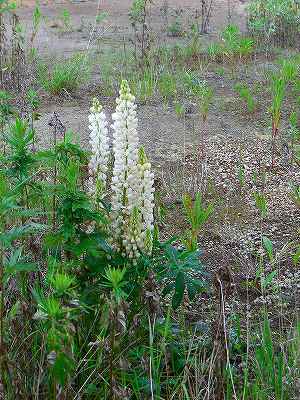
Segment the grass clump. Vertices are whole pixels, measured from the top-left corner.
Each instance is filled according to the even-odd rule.
[[[46,63],[40,63],[38,70],[38,81],[41,87],[47,92],[51,94],[58,95],[64,91],[71,92],[77,89],[90,78],[90,68],[87,57],[80,55],[75,55],[67,60],[56,63],[51,69]]]

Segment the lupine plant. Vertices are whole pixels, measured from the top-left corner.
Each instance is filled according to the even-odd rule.
[[[74,385],[88,396],[95,388],[101,398],[115,398],[124,391],[124,385],[141,396],[147,388],[134,379],[150,379],[153,395],[165,392],[156,387],[168,367],[155,360],[155,346],[167,337],[155,334],[156,322],[160,312],[160,297],[158,285],[165,287],[162,296],[171,296],[174,310],[181,306],[186,294],[191,301],[208,286],[200,260],[195,232],[204,221],[200,214],[206,212],[197,199],[193,208],[197,221],[192,220],[193,244],[176,248],[171,241],[160,242],[154,219],[154,176],[144,148],[139,145],[135,98],[131,93],[127,82],[123,80],[117,101],[112,126],[108,126],[106,115],[97,99],[93,100],[89,116],[91,153],[86,152],[73,142],[70,134],[66,133],[61,142],[57,141],[52,149],[30,152],[33,134],[30,122],[18,118],[5,135],[7,154],[1,158],[2,175],[0,193],[1,234],[0,305],[1,387],[12,399],[19,389],[28,398],[33,393],[40,393],[50,399],[71,396]],[[159,369],[149,371],[141,368],[140,360],[133,352],[140,352]],[[22,328],[29,338],[20,345],[24,352],[20,355],[14,339]],[[104,383],[91,378],[88,370],[96,365],[103,373]],[[132,372],[121,367],[123,351],[132,363]],[[33,357],[37,361],[36,366],[27,362],[29,348],[35,348]],[[159,359],[165,359],[168,351],[165,345],[160,352]],[[148,350],[148,334],[151,338],[151,348]],[[110,144],[110,129],[114,138]],[[17,389],[12,383],[18,380]],[[17,363],[22,373],[14,367]]]

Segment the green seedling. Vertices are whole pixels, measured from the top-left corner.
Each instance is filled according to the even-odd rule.
[[[253,97],[251,93],[249,87],[244,84],[236,84],[235,86],[235,90],[244,101],[246,102],[248,110],[251,113],[253,113],[255,109],[255,102]]]
[[[266,217],[268,210],[267,201],[265,196],[264,193],[256,192],[254,192],[253,197],[254,195],[255,204],[260,213],[261,217],[264,218]]]
[[[178,119],[182,119],[184,117],[185,113],[185,109],[184,105],[178,102],[175,102],[174,107],[175,107],[175,111]]]
[[[203,122],[207,121],[208,112],[213,100],[214,94],[213,90],[204,80],[199,86],[197,90],[197,98],[199,110],[202,117]]]
[[[60,11],[58,19],[62,22],[62,28],[63,32],[67,32],[71,30],[72,28],[71,15],[69,10],[65,8]]]
[[[187,234],[187,238],[185,244],[188,250],[193,251],[198,250],[198,236],[202,227],[207,221],[213,212],[213,207],[211,203],[206,207],[203,206],[201,194],[197,193],[193,202],[192,198],[189,194],[183,195],[183,204],[187,219],[190,225],[190,229]]]

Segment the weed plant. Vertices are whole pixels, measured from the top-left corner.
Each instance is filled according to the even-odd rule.
[[[71,92],[87,81],[90,75],[90,67],[88,59],[85,55],[73,55],[70,59],[57,63],[50,67],[45,62],[40,62],[38,66],[38,82],[43,89],[48,92],[55,95],[65,92]]]

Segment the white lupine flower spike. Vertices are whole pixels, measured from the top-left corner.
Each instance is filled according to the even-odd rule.
[[[151,232],[153,227],[153,204],[154,200],[153,189],[153,175],[150,170],[151,167],[147,160],[144,150],[139,150],[139,142],[137,130],[137,119],[135,99],[131,93],[127,81],[122,81],[119,98],[115,101],[117,102],[116,111],[113,115],[113,141],[114,163],[112,185],[112,191],[113,231],[117,236],[118,248],[131,259],[136,260],[142,251],[149,250],[149,232]],[[144,246],[147,240],[148,245]]]
[[[109,140],[106,116],[97,98],[94,97],[89,117],[90,141],[89,140],[92,150],[92,156],[89,165],[89,190],[92,195],[96,197],[101,196],[105,193],[106,189],[107,176],[109,156]]]
[[[111,189],[112,195],[111,199],[112,213],[112,241],[118,251],[135,263],[142,253],[150,254],[152,250],[153,219],[154,201],[154,177],[151,171],[151,166],[147,159],[144,149],[139,147],[137,128],[138,123],[136,109],[135,98],[131,93],[127,81],[122,81],[121,88],[116,103],[116,110],[112,116],[113,122],[111,127],[113,132],[113,148],[114,162]],[[89,164],[91,193],[98,197],[104,193],[106,189],[107,173],[109,157],[109,143],[106,117],[98,100],[94,99],[89,118],[90,126],[90,142],[93,154]]]

